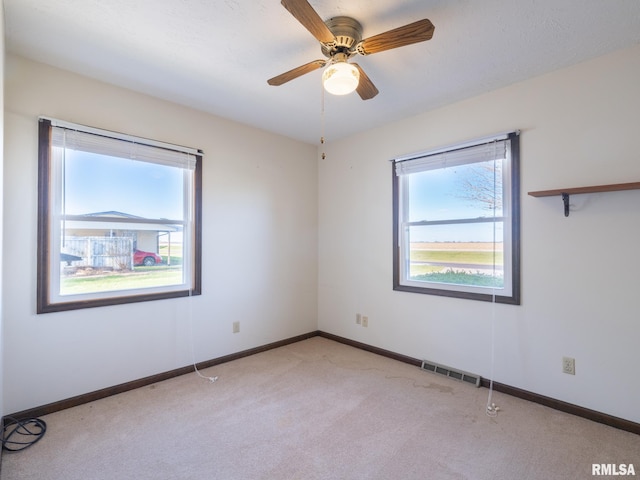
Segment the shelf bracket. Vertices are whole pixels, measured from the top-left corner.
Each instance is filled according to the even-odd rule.
[[[601,185],[563,189],[558,189],[539,191],[534,191],[528,192],[530,196],[539,197],[543,197],[561,195],[563,200],[565,217],[568,217],[570,212],[570,207],[569,203],[571,194],[584,194],[600,192],[609,192],[631,190],[636,190],[640,189],[640,182],[632,182],[630,183]]]
[[[569,204],[570,196],[568,193],[564,192],[562,194],[562,198],[564,206],[564,213],[565,217],[569,217],[570,208]]]

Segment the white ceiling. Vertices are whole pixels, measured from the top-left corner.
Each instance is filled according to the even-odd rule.
[[[269,78],[316,59],[322,59],[318,41],[276,0],[4,0],[7,50],[12,53],[313,144],[317,144],[323,131],[321,69],[276,88],[267,84]],[[362,24],[364,38],[428,17],[436,27],[432,40],[356,59],[380,91],[380,95],[364,102],[354,93],[344,97],[324,96],[324,133],[329,141],[486,92],[623,48],[640,44],[640,0],[404,0],[309,0],[322,19],[344,14],[356,18]]]

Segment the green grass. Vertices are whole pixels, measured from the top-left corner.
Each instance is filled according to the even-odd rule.
[[[174,285],[182,283],[182,270],[181,266],[155,266],[153,267],[136,267],[133,272],[120,273],[116,272],[110,272],[84,276],[65,277],[61,279],[61,294],[65,295],[89,293],[152,287]]]
[[[159,248],[158,254],[162,257],[163,263],[172,265],[170,266],[182,265],[183,261],[183,253],[182,244],[171,244],[170,250],[167,244],[161,244]],[[168,262],[169,252],[171,253],[170,262]]]
[[[443,272],[434,272],[417,275],[414,275],[412,270],[411,280],[461,285],[484,287],[495,287],[502,288],[504,285],[504,280],[502,276],[493,276],[489,274],[477,273],[470,273],[463,270],[457,270],[449,269]]]
[[[500,271],[503,264],[503,255],[501,251],[495,253],[491,250],[466,248],[458,250],[454,248],[444,248],[442,249],[411,249],[410,255],[411,265],[410,276],[412,280],[460,285],[468,285],[486,287],[503,287],[504,280],[502,276],[494,276],[489,272],[494,264]]]
[[[167,255],[163,255],[162,253],[158,254],[161,255],[163,259],[163,263],[165,264],[169,264],[170,262],[170,266],[175,266],[182,265],[182,256],[173,256],[173,255],[170,257],[171,261],[169,262],[166,260],[168,259]],[[135,267],[137,268],[135,269],[139,268],[141,267]],[[153,268],[155,267],[150,267]]]

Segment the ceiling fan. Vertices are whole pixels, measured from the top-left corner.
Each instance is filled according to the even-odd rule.
[[[321,43],[321,49],[326,59],[315,60],[267,80],[269,85],[278,86],[323,67],[328,66],[323,73],[323,84],[326,90],[334,94],[341,95],[356,91],[363,100],[371,99],[379,93],[376,87],[360,66],[356,63],[348,63],[349,59],[357,54],[368,55],[432,39],[435,26],[426,18],[362,40],[362,27],[358,21],[350,17],[344,16],[335,17],[324,22],[307,0],[281,0],[281,4]]]

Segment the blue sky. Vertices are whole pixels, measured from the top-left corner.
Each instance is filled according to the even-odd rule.
[[[181,219],[183,215],[183,175],[181,169],[149,163],[71,150],[67,150],[66,161],[65,190],[66,194],[65,203],[66,214],[85,214],[106,211],[116,211],[147,218],[160,218]]]
[[[493,211],[484,203],[466,198],[463,181],[473,175],[472,169],[478,166],[468,165],[462,166],[432,170],[410,175],[409,186],[409,201],[410,221],[427,221],[489,217],[493,217]],[[411,227],[411,241],[494,241],[493,223],[477,224],[445,225]],[[500,224],[496,232],[497,239],[501,239],[502,233]],[[497,211],[495,215],[501,215],[501,211]]]

